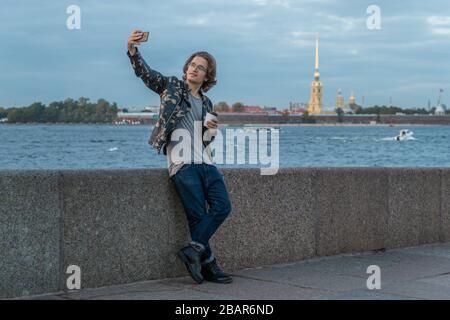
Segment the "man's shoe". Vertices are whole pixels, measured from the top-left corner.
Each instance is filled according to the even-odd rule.
[[[178,256],[182,261],[185,265],[189,273],[193,280],[200,284],[203,282],[203,277],[201,273],[201,254],[205,250],[191,244],[181,249],[178,253]]]
[[[222,271],[218,265],[216,259],[214,258],[211,262],[204,264],[202,264],[201,269],[201,273],[205,280],[220,283],[231,283],[233,280],[230,276]]]

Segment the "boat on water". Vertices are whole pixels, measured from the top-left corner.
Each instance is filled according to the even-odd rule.
[[[244,126],[244,127],[240,129],[245,132],[258,132],[258,130],[270,130],[268,131],[276,130],[276,129],[280,130],[280,127],[278,126]]]
[[[398,141],[404,140],[408,139],[413,138],[413,132],[406,129],[402,130],[401,129],[399,133],[395,138],[395,140]]]

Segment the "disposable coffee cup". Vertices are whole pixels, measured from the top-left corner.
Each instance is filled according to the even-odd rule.
[[[216,120],[217,120],[218,114],[215,112],[207,112],[205,117],[204,124],[202,124],[206,127],[207,126],[207,122],[213,119]],[[217,131],[217,129],[209,129],[211,132],[214,136]]]
[[[218,116],[216,112],[207,112],[205,118],[204,122],[204,126],[206,126],[208,121],[212,120],[214,120],[212,119],[217,120],[217,116]]]

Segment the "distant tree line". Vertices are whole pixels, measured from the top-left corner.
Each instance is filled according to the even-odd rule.
[[[403,109],[399,107],[393,106],[388,107],[384,105],[380,106],[376,105],[371,107],[364,108],[361,106],[356,104],[352,106],[352,112],[355,114],[394,114],[398,113],[411,114],[428,114],[433,113],[434,109],[430,110],[426,110],[425,108],[411,109]],[[214,111],[219,112],[244,112],[244,106],[242,102],[237,102],[230,106],[224,101],[221,101],[214,105]],[[334,109],[338,114],[338,116],[342,116],[344,112],[341,108]]]
[[[97,102],[90,102],[88,98],[81,97],[77,100],[68,98],[63,101],[58,101],[52,102],[47,106],[40,102],[36,102],[26,107],[4,108],[0,107],[0,119],[7,118],[9,123],[43,122],[54,123],[110,123],[117,118],[118,107],[116,103],[110,103],[104,99],[98,99]],[[428,111],[424,108],[414,109],[404,109],[394,106],[375,106],[364,108],[358,105],[354,105],[353,109],[353,113],[358,114],[378,114],[394,114],[398,113],[411,114],[426,114],[433,113],[434,109]],[[215,112],[245,112],[244,104],[238,101],[230,106],[224,101],[221,101],[214,105]],[[310,116],[305,111],[303,122],[315,122],[315,118]],[[339,120],[343,120],[344,113],[341,108],[336,109]],[[122,112],[129,112],[126,108]]]
[[[52,102],[47,106],[40,102],[36,102],[26,107],[13,108],[5,109],[0,107],[0,118],[8,117],[8,123],[25,123],[29,122],[58,123],[110,123],[117,118],[118,107],[115,101],[111,104],[104,99],[98,99],[96,103],[89,102],[88,98],[81,97],[77,101],[67,97],[64,101],[58,101]]]
[[[355,114],[396,114],[397,112],[407,114],[429,114],[431,111],[426,110],[425,108],[411,109],[403,109],[399,107],[393,106],[386,107],[385,105],[381,106],[376,105],[371,107],[363,108],[361,106],[357,106],[356,111],[355,109]]]
[[[7,116],[7,109],[0,107],[0,119],[8,117]]]
[[[231,107],[225,102],[223,101],[221,101],[214,105],[213,110],[217,112],[244,112],[245,108],[243,103],[239,102],[234,103]]]

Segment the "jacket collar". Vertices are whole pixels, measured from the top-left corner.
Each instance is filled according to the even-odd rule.
[[[184,86],[183,95],[186,101],[187,101],[189,111],[190,109],[189,96],[189,92],[191,92],[191,90],[186,80],[183,79],[182,84],[183,88]],[[202,99],[202,119],[204,119],[206,115],[207,111],[207,107],[208,103],[206,99],[207,99],[203,92],[201,88],[199,91],[199,93]]]
[[[191,91],[191,90],[186,80],[183,80],[182,83],[184,88],[183,92],[184,96],[185,97],[188,102],[189,100],[189,94]],[[198,91],[202,99],[203,104],[205,105],[206,101],[206,98],[204,94],[203,93],[202,89],[200,87],[199,91]]]

